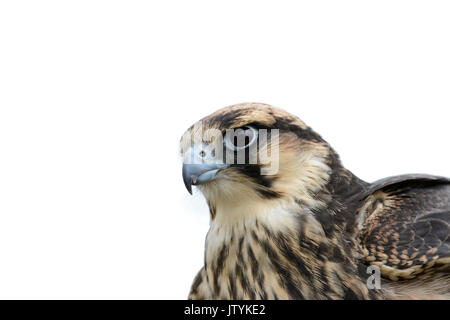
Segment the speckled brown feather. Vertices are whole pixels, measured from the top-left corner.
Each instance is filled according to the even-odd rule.
[[[386,179],[380,188],[368,195],[362,206],[360,214],[363,215],[362,229],[359,236],[365,259],[372,264],[378,265],[381,269],[382,275],[392,280],[411,279],[422,273],[444,271],[450,264],[450,182],[446,178],[423,176],[403,176],[403,181],[398,181],[399,178],[393,178],[391,183]]]

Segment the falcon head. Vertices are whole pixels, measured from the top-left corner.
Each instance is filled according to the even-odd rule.
[[[186,131],[181,140],[181,154],[183,158],[183,180],[187,189],[191,194],[193,184],[203,193],[209,205],[212,219],[221,212],[229,217],[235,213],[239,216],[260,212],[258,206],[268,207],[283,202],[301,203],[313,209],[322,203],[315,195],[329,182],[331,171],[339,162],[335,153],[321,137],[299,119],[283,110],[269,105],[258,103],[244,103],[223,108],[197,122]]]

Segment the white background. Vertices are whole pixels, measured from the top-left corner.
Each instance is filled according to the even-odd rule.
[[[208,211],[199,193],[189,196],[182,183],[178,143],[185,129],[197,120],[223,106],[246,101],[264,102],[284,108],[303,119],[334,146],[349,169],[367,181],[401,173],[420,172],[450,176],[449,124],[450,90],[450,5],[448,1],[172,1],[3,1],[0,5],[0,298],[86,298],[185,299],[195,273],[202,266],[204,238],[208,228]]]

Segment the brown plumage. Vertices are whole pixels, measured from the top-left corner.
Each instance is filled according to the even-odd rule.
[[[257,103],[247,103],[224,108],[203,119],[184,134],[181,143],[181,151],[184,158],[183,177],[189,192],[192,184],[197,185],[205,197],[210,209],[211,222],[205,245],[204,265],[193,282],[189,298],[194,299],[395,299],[450,298],[450,179],[425,175],[407,175],[389,178],[370,184],[359,179],[343,167],[336,152],[316,133],[297,118],[280,109]],[[247,136],[242,146],[234,145],[238,139],[224,141],[223,154],[231,149],[236,161],[239,150],[245,150],[245,163],[231,163],[220,160],[220,164],[212,163],[219,157],[210,150],[219,137],[206,131],[213,128],[223,137],[228,129],[242,128]],[[261,169],[270,166],[261,159],[266,150],[279,154],[276,173],[263,176]],[[279,129],[278,140],[271,140],[262,148],[252,149],[252,144],[263,139],[255,131]],[[381,273],[381,288],[368,288],[367,281],[369,264],[378,267]],[[188,157],[201,159],[201,163],[193,164],[187,161]],[[252,152],[256,153],[256,162],[250,162]]]

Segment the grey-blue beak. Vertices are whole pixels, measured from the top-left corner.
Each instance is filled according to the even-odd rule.
[[[228,166],[221,164],[210,164],[206,163],[194,164],[188,164],[184,163],[182,171],[183,180],[186,188],[191,195],[192,193],[192,185],[198,185],[204,183],[213,179],[218,171]]]

